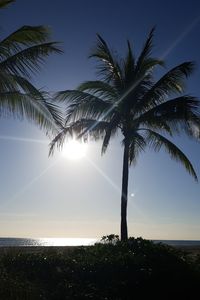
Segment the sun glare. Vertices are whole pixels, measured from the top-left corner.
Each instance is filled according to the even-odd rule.
[[[80,142],[76,140],[71,140],[67,142],[66,143],[63,147],[62,152],[62,156],[70,160],[78,160],[82,158],[86,155],[87,149],[87,144],[82,142]]]

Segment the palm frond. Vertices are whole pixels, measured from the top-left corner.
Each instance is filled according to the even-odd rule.
[[[164,132],[170,135],[171,136],[172,136],[176,133],[177,135],[179,132],[178,128],[177,123],[173,122],[170,122],[170,124],[160,116],[157,116],[157,117],[150,119],[149,117],[148,121],[145,121],[138,124],[140,124],[140,128],[138,129],[143,129],[143,126],[145,126],[144,128],[148,128],[154,130],[156,130],[160,132],[160,130],[163,134]]]
[[[144,151],[145,151],[146,143],[145,139],[142,135],[135,131],[131,136],[129,148],[129,164],[136,164],[137,159],[139,154]]]
[[[50,42],[48,43],[38,44],[28,48],[24,49],[17,53],[0,62],[0,68],[5,72],[29,78],[31,72],[34,73],[40,68],[41,64],[43,64],[45,57],[52,53],[61,53],[61,50],[57,48],[57,43]]]
[[[23,77],[9,74],[0,71],[1,76],[0,77],[0,91],[1,109],[1,113],[6,115],[11,113],[9,112],[12,111],[12,117],[17,110],[18,103],[21,108],[23,106],[20,104],[21,100],[28,101],[34,104],[36,100],[38,106],[39,101],[44,104],[51,115],[53,119],[52,122],[56,124],[61,129],[63,125],[63,117],[61,112],[57,105],[56,105],[51,102],[45,99],[49,99],[49,95],[46,92],[39,90],[34,86],[28,80]],[[25,117],[19,107],[20,114],[18,111],[18,117]],[[15,102],[15,109],[9,109]],[[9,100],[11,101],[9,107]],[[34,102],[31,102],[31,98]],[[27,116],[28,118],[28,113]]]
[[[140,55],[137,61],[135,70],[136,74],[140,69],[146,59],[148,59],[151,53],[153,45],[152,44],[153,37],[155,29],[155,27],[153,27],[150,32],[145,43]]]
[[[61,107],[59,107],[54,103],[47,101],[45,101],[45,105],[47,109],[51,115],[53,119],[53,121],[55,124],[57,128],[56,131],[57,131],[64,128],[64,119],[63,114],[60,108]]]
[[[133,82],[132,86],[129,87],[125,93],[124,101],[123,101],[125,106],[128,105],[128,110],[131,111],[131,115],[133,116],[137,115],[136,109],[134,108],[138,105],[137,104],[141,99],[146,91],[150,90],[149,89],[152,85],[152,77],[148,74],[147,74],[141,78],[140,79]]]
[[[42,91],[37,89],[30,81],[25,78],[21,76],[13,75],[10,74],[9,76],[11,81],[13,82],[16,87],[16,90],[22,91],[29,94],[38,95],[38,97],[41,97]]]
[[[172,99],[160,104],[139,116],[138,121],[137,119],[134,121],[147,126],[152,126],[152,128],[159,128],[163,130],[167,130],[169,134],[170,133],[175,132],[179,133],[179,129],[183,130],[185,127],[185,131],[192,136],[192,127],[200,125],[200,119],[199,110],[200,104],[197,98],[190,96],[186,95]]]
[[[108,125],[108,123],[103,121],[98,121],[90,119],[81,119],[79,120],[71,123],[60,131],[52,141],[50,145],[49,155],[52,155],[55,149],[56,145],[58,149],[62,148],[67,136],[67,135],[71,137],[75,136],[78,139],[82,138],[86,141],[89,135],[92,139],[96,140],[102,138]]]
[[[49,145],[50,146],[49,151],[49,156],[53,155],[56,145],[57,145],[58,148],[62,148],[65,141],[66,136],[67,134],[71,135],[71,132],[69,127],[65,127],[67,128],[63,128],[54,138]]]
[[[106,151],[108,147],[110,140],[111,137],[115,135],[118,129],[118,127],[120,120],[120,115],[117,114],[116,113],[107,125],[105,131],[105,135],[103,139],[102,145],[101,154],[104,154]]]
[[[124,81],[127,87],[133,79],[135,71],[135,59],[132,50],[129,40],[127,42],[127,46],[128,50],[127,55],[124,61]]]
[[[11,91],[19,88],[18,84],[17,83],[13,77],[14,76],[6,72],[3,72],[1,69],[0,71],[0,91],[3,92]]]
[[[15,0],[0,0],[0,9],[4,8],[11,3],[15,2]]]
[[[153,70],[155,66],[164,66],[164,61],[156,58],[150,57],[153,45],[153,43],[152,45],[155,28],[156,27],[153,27],[150,32],[142,50],[140,56],[139,56],[135,66],[134,76],[135,78],[133,79],[139,83],[144,79],[147,74],[152,73]]]
[[[90,119],[81,119],[77,121],[71,124],[70,123],[70,127],[73,131],[73,133],[77,138],[78,139],[82,138],[85,140],[87,140],[89,136],[91,138],[89,139],[97,140],[102,139],[104,135],[109,124],[109,123],[105,121],[101,121]]]
[[[4,39],[0,41],[0,59],[7,58],[11,55],[13,55],[20,51],[25,47],[29,47],[38,44],[44,43],[49,40],[50,36],[50,32],[48,28],[44,26],[23,26],[20,28],[12,33]]]
[[[35,95],[38,94],[38,96],[41,96],[41,91],[40,91],[34,86],[25,78],[20,76],[14,75],[0,71],[0,92],[19,91],[19,92],[23,91],[23,92]]]
[[[111,105],[111,104],[96,96],[79,90],[65,90],[67,91],[62,91],[56,94],[55,98],[59,101],[68,103],[66,117],[66,122],[70,122],[75,121],[80,118],[98,119],[99,118],[104,116],[104,114],[106,118],[110,118],[110,115],[106,115],[106,112],[110,109]]]
[[[120,89],[122,86],[122,72],[119,64],[117,60],[114,56],[112,52],[110,50],[107,44],[103,38],[98,34],[97,35],[97,44],[95,48],[89,56],[89,58],[95,58],[99,61],[98,70],[98,75],[103,78],[104,81],[110,83],[108,82],[113,82],[116,87]]]
[[[196,140],[200,141],[200,114],[196,115],[198,114],[192,114],[191,118],[189,119],[192,119],[188,121],[183,124],[183,129],[185,132],[189,137],[193,137]]]
[[[88,81],[84,82],[78,86],[77,90],[84,92],[87,92],[98,97],[103,98],[105,102],[110,101],[108,102],[115,100],[118,96],[118,94],[115,88],[109,84],[105,82],[101,81]]]
[[[17,91],[6,92],[0,93],[0,116],[19,118],[17,119],[23,119],[25,118],[30,121],[33,122],[41,128],[45,129],[48,132],[58,132],[57,124],[62,121],[59,116],[59,112],[55,105],[52,104],[45,101],[42,95],[38,96],[38,93],[34,95],[32,94],[24,94]]]
[[[137,111],[143,111],[155,106],[160,103],[161,103],[167,99],[165,98],[171,95],[171,94],[178,93],[182,93],[184,89],[184,78],[189,76],[192,72],[194,68],[194,63],[192,62],[185,62],[175,67],[169,71],[149,89],[140,102],[138,102],[138,106],[136,107]]]
[[[152,74],[153,71],[155,67],[160,66],[164,67],[164,61],[160,60],[161,59],[152,58],[150,57],[143,61],[143,63],[137,71],[136,74],[136,78],[138,79],[143,78],[148,74]]]
[[[151,147],[156,151],[158,151],[163,147],[168,152],[172,159],[173,159],[181,163],[185,168],[188,173],[193,176],[196,181],[198,181],[198,179],[195,171],[191,163],[184,153],[174,144],[166,138],[158,133],[154,131],[150,130],[146,130],[147,135],[146,139],[150,146]]]

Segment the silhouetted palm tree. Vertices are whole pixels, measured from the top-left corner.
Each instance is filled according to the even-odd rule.
[[[13,2],[15,2],[15,0],[0,0],[0,9],[4,8],[9,4]]]
[[[41,127],[49,130],[53,129],[54,120],[60,121],[56,106],[45,100],[45,94],[32,85],[30,81],[31,75],[37,71],[38,71],[45,58],[52,53],[61,53],[55,42],[49,42],[50,34],[47,28],[43,26],[23,26],[8,36],[0,40],[0,115],[12,116],[22,118],[26,117],[27,119],[32,121]],[[12,0],[0,0],[0,9],[5,7],[10,3],[15,1]]]
[[[168,135],[172,137],[175,134],[183,131],[190,136],[195,137],[200,124],[199,111],[198,113],[199,101],[195,98],[188,95],[182,95],[184,88],[184,79],[188,77],[194,68],[193,62],[185,62],[175,67],[169,71],[156,82],[153,75],[154,67],[158,65],[164,65],[162,61],[151,57],[153,30],[150,33],[140,55],[136,61],[129,40],[127,43],[128,50],[125,59],[118,59],[110,50],[106,42],[98,35],[97,45],[90,57],[97,59],[98,63],[97,67],[101,80],[84,82],[75,90],[68,90],[59,92],[56,97],[59,100],[67,103],[67,114],[65,122],[65,127],[55,138],[51,143],[50,154],[53,152],[56,143],[59,148],[63,143],[67,134],[75,133],[78,137],[90,135],[95,138],[103,138],[102,153],[106,151],[111,137],[115,136],[117,131],[121,131],[124,150],[123,161],[122,189],[121,202],[121,240],[126,241],[128,236],[127,229],[127,203],[128,187],[129,165],[135,163],[139,153],[148,145],[156,151],[163,147],[170,154],[171,158],[181,162],[189,173],[197,180],[197,176],[191,163],[182,151],[165,136]],[[178,94],[177,98],[172,96]]]

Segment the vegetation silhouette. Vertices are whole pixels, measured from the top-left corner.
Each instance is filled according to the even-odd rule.
[[[46,94],[40,90],[39,90],[30,82],[31,76],[39,70],[46,57],[53,53],[59,53],[63,52],[58,48],[58,43],[50,41],[50,34],[49,29],[43,26],[23,26],[0,40],[0,116],[13,116],[20,119],[25,117],[30,121],[31,121],[48,131],[55,131],[55,122],[59,123],[61,121],[59,117],[58,109],[56,105],[46,100]],[[5,8],[9,4],[16,1],[10,0],[0,0],[0,8]]]
[[[103,243],[98,243],[93,246],[79,247],[57,247],[31,249],[12,248],[2,250],[0,257],[0,298],[8,300],[17,299],[23,300],[28,299],[49,299],[96,299],[101,300],[105,299],[122,300],[141,299],[145,297],[157,299],[167,299],[171,298],[184,299],[194,299],[199,290],[200,270],[199,258],[195,257],[191,260],[188,255],[176,249],[163,244],[154,244],[153,242],[139,238],[129,238],[127,242],[121,242],[114,234],[103,238]]]
[[[167,136],[171,138],[175,135],[183,132],[191,137],[197,138],[200,123],[199,112],[199,100],[189,95],[183,95],[184,89],[184,81],[192,72],[194,68],[194,62],[185,62],[176,66],[163,75],[159,80],[155,81],[154,76],[155,67],[164,65],[164,62],[151,56],[152,48],[152,43],[154,32],[154,27],[150,32],[138,59],[135,58],[129,41],[127,41],[127,54],[125,58],[119,59],[100,35],[97,35],[97,43],[89,58],[97,59],[97,71],[101,80],[93,81],[87,81],[81,84],[74,90],[67,90],[61,91],[56,94],[56,99],[61,102],[67,104],[67,113],[64,121],[65,125],[61,132],[54,138],[50,145],[50,154],[52,154],[56,144],[60,148],[63,144],[67,135],[75,134],[78,138],[83,137],[87,139],[88,135],[96,139],[103,139],[102,150],[102,154],[106,152],[110,140],[119,130],[123,136],[122,143],[124,148],[123,161],[122,190],[121,195],[121,240],[124,241],[128,239],[127,222],[127,212],[129,165],[135,164],[140,152],[145,150],[146,146],[150,146],[153,150],[158,151],[163,148],[168,152],[171,158],[180,162],[194,179],[197,180],[197,176],[191,163],[186,156]]]

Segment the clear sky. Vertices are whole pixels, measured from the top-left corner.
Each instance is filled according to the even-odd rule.
[[[57,151],[53,157],[48,158],[48,140],[44,133],[28,122],[1,118],[0,135],[0,184],[0,236],[7,237],[82,237],[97,238],[110,233],[119,233],[120,213],[120,197],[122,162],[122,150],[119,138],[113,141],[106,155],[101,157],[100,151],[101,143],[89,145],[86,158],[76,161],[67,160]],[[17,0],[15,4],[0,12],[1,38],[23,25],[47,25],[52,28],[54,40],[61,41],[64,54],[51,56],[40,73],[33,79],[33,83],[50,91],[55,91],[74,88],[83,81],[95,78],[94,63],[86,58],[95,42],[95,33],[99,33],[123,56],[127,37],[133,44],[137,54],[140,50],[148,33],[153,25],[157,26],[154,41],[154,56],[165,57],[167,69],[184,61],[195,60],[198,68],[187,82],[187,92],[200,98],[200,1],[190,1],[172,0],[167,1],[91,0],[59,0],[55,1],[43,0]],[[164,152],[156,153],[147,150],[145,154],[141,155],[136,166],[130,169],[128,216],[129,235],[155,239],[200,239],[200,184],[195,182],[185,171],[183,167],[170,159]],[[200,144],[182,136],[174,140],[192,161],[200,181]]]

